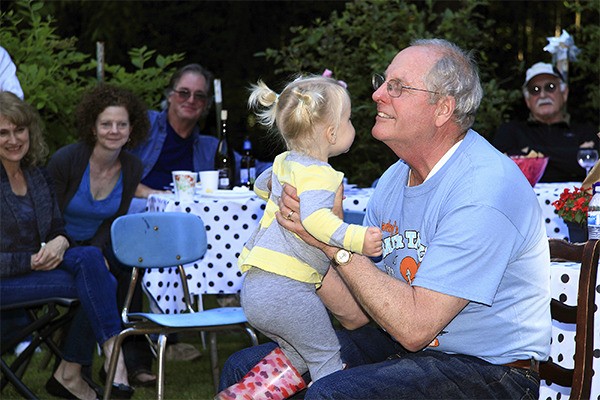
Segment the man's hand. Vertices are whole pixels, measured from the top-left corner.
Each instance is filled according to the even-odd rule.
[[[327,253],[326,250],[329,246],[319,241],[304,229],[299,216],[300,210],[299,198],[295,187],[284,183],[279,205],[280,211],[275,214],[277,220],[280,225],[286,229],[296,234],[305,242],[310,245],[318,248]],[[336,194],[334,206],[332,210],[338,217],[343,218],[342,200],[343,198],[343,185],[340,185]]]
[[[279,206],[281,210],[275,214],[277,220],[280,225],[286,229],[296,234],[305,242],[310,245],[319,248],[323,248],[324,244],[316,239],[305,230],[301,222],[299,214],[300,210],[299,204],[299,200],[296,189],[288,184],[284,184]]]
[[[65,252],[69,246],[68,240],[63,236],[58,236],[44,245],[42,247],[37,253],[31,256],[31,269],[37,271],[48,271],[56,268],[62,262]]]
[[[345,197],[343,192],[344,188],[343,184],[341,184],[338,188],[336,194],[332,211],[335,215],[341,219],[343,219],[343,208],[342,204]]]
[[[152,194],[169,194],[173,193],[169,190],[161,190],[153,189],[141,183],[139,183],[136,189],[135,193],[135,197],[142,198],[147,198]]]

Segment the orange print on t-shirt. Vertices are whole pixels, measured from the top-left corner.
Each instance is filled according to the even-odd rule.
[[[415,261],[412,257],[407,256],[401,261],[400,266],[400,272],[401,274],[410,285],[416,275],[416,274],[420,264]]]

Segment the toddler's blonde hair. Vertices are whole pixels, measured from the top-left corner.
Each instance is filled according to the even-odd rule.
[[[288,149],[295,150],[310,154],[312,147],[316,145],[316,133],[321,129],[325,129],[330,126],[337,130],[339,126],[343,112],[350,109],[350,98],[347,90],[334,79],[315,75],[300,77],[289,83],[279,95],[267,86],[263,81],[259,80],[256,85],[252,85],[248,103],[248,107],[257,109],[256,113],[258,122],[271,129],[275,126],[285,142]]]

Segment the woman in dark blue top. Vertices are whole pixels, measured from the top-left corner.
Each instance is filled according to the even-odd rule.
[[[145,104],[129,90],[111,85],[103,84],[93,88],[85,93],[76,110],[75,117],[80,141],[61,148],[52,157],[47,167],[54,183],[59,205],[65,220],[67,233],[80,245],[92,245],[101,249],[113,274],[117,279],[117,305],[122,308],[129,285],[131,269],[120,265],[113,254],[110,239],[110,226],[117,217],[126,214],[137,186],[142,176],[142,164],[140,160],[124,149],[136,145],[146,138],[149,127]],[[151,369],[153,356],[145,337],[131,336],[125,340],[123,347],[126,365],[132,382],[137,385],[153,385],[157,380]],[[142,311],[143,300],[141,290],[137,290],[132,303],[131,311]]]

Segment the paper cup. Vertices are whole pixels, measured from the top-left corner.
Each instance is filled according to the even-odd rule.
[[[199,171],[201,187],[201,193],[213,193],[217,191],[218,187],[218,183],[219,171]]]
[[[193,198],[195,190],[195,183],[196,183],[198,174],[196,172],[188,171],[173,171],[172,173],[174,186],[175,196],[178,201],[182,201],[189,202],[193,201]]]

